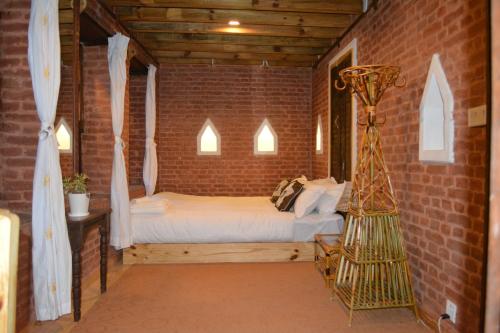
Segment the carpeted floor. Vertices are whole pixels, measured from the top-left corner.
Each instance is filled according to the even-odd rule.
[[[430,332],[427,328],[417,323],[411,311],[404,309],[378,310],[355,313],[352,328],[347,327],[348,313],[337,301],[331,301],[329,290],[325,288],[319,273],[315,271],[312,263],[281,263],[277,264],[215,264],[193,265],[139,265],[131,267],[96,303],[73,329],[72,333],[127,332],[215,332],[219,333],[272,332],[385,332]]]

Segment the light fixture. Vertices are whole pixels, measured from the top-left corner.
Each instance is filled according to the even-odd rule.
[[[231,26],[239,26],[240,24],[241,23],[237,20],[231,20],[227,23]]]

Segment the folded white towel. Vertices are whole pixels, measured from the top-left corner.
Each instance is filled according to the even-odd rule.
[[[161,206],[141,207],[133,207],[133,205],[130,209],[131,214],[137,214],[154,215],[158,215],[165,214],[167,211],[167,206],[163,205]]]
[[[164,214],[167,210],[169,203],[167,199],[145,200],[137,201],[137,199],[133,199],[131,203],[130,208],[130,212],[133,214]]]
[[[153,196],[147,196],[138,198],[132,200],[132,204],[138,204],[155,202],[164,200],[168,200],[167,199],[159,197]]]

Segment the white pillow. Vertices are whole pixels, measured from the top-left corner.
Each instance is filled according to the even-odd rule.
[[[332,177],[328,178],[317,179],[310,181],[310,183],[318,185],[326,185],[337,184],[337,183],[334,177]]]
[[[296,198],[294,209],[296,218],[301,218],[311,213],[315,209],[320,198],[325,192],[326,190],[325,186],[313,184],[309,182],[305,184],[304,189],[297,199]]]
[[[299,176],[301,177],[296,178],[297,181],[305,185],[308,181],[306,176],[304,175]]]
[[[335,213],[337,204],[339,201],[343,193],[345,185],[345,182],[341,184],[328,185],[325,192],[320,198],[317,205],[317,208],[320,214],[331,214]]]

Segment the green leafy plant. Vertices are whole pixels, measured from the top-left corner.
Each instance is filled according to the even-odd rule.
[[[78,173],[71,177],[67,177],[63,178],[63,186],[65,194],[70,193],[86,193],[87,191],[87,184],[89,180],[89,177],[85,174],[84,173],[78,174]]]

